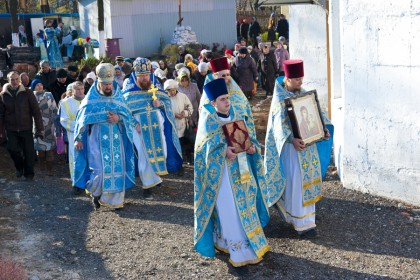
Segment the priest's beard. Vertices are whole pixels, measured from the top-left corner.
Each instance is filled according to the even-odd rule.
[[[112,89],[106,90],[102,89],[100,90],[103,95],[106,96],[111,96],[113,92],[113,90]]]
[[[294,88],[292,88],[286,84],[286,89],[290,92],[292,92],[296,94],[299,94],[302,89],[302,87]]]
[[[139,87],[143,90],[150,89],[151,83],[151,81],[146,81],[148,82],[141,82],[139,85]]]

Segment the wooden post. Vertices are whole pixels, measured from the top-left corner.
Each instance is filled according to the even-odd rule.
[[[12,41],[12,45],[18,47],[19,45],[18,26],[17,10],[18,8],[18,0],[8,0],[8,4],[11,16],[11,25]]]
[[[99,55],[101,56],[105,56],[105,47],[104,47],[106,43],[104,33],[105,35],[104,28],[104,1],[102,0],[97,0],[98,16],[98,21],[99,41]]]
[[[44,13],[50,13],[50,9],[49,5],[48,0],[41,0],[41,12]]]
[[[181,22],[181,0],[178,0],[178,4],[179,12],[178,10],[179,14],[179,21],[177,22]]]

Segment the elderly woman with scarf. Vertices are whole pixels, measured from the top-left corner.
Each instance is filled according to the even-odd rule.
[[[168,94],[171,101],[172,109],[175,116],[175,122],[179,139],[183,153],[184,161],[191,163],[193,162],[193,143],[190,143],[187,137],[183,137],[186,131],[188,119],[190,118],[193,113],[193,107],[188,97],[184,94],[178,91],[178,82],[172,79],[168,79],[164,84],[164,89]]]
[[[177,79],[179,83],[179,86],[178,91],[186,95],[189,99],[193,107],[193,113],[190,119],[190,123],[193,127],[197,127],[198,125],[198,109],[201,97],[201,94],[198,88],[197,84],[191,82],[191,79],[189,73],[185,71],[180,71]]]
[[[38,79],[31,82],[31,88],[37,100],[42,117],[44,128],[45,129],[44,136],[42,139],[38,137],[34,139],[34,147],[37,152],[39,162],[41,165],[41,169],[46,167],[48,176],[53,176],[53,172],[54,150],[56,146],[56,142],[54,130],[54,120],[57,113],[57,108],[56,103],[53,96],[50,92],[45,92],[43,86],[42,81]]]
[[[117,83],[121,90],[123,87],[124,77],[125,77],[124,73],[119,65],[115,65],[114,67],[115,71],[114,81]]]
[[[235,57],[234,64],[236,68],[238,74],[239,82],[238,81],[239,86],[242,90],[248,100],[251,100],[253,95],[252,92],[254,88],[254,82],[258,82],[258,76],[257,67],[255,62],[250,56],[246,47],[242,47],[239,49],[239,53],[237,57]]]

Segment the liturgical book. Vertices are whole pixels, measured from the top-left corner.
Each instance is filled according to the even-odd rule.
[[[222,126],[223,131],[225,135],[229,146],[231,146],[235,148],[235,153],[239,153],[248,150],[252,145],[248,132],[245,122],[243,120],[240,120],[236,121],[230,122]]]

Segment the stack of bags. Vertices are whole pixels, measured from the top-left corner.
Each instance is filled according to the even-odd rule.
[[[177,26],[175,29],[171,43],[172,44],[183,46],[191,43],[196,44],[198,43],[196,35],[194,31],[193,32],[190,26],[183,27],[185,26]]]

